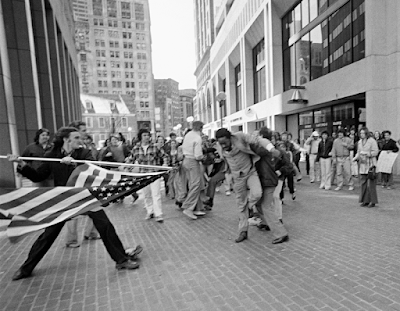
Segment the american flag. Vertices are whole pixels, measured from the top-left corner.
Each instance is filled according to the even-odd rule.
[[[43,188],[31,187],[16,189],[0,189],[0,218],[9,218],[11,221],[7,228],[7,235],[12,242],[16,242],[23,235],[42,229],[92,210],[98,210],[129,195],[143,188],[162,176],[166,172],[146,173],[135,173],[115,171],[111,171],[92,164],[84,164],[79,166],[74,170],[69,179],[66,187]]]

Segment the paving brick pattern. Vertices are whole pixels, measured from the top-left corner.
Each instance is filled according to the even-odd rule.
[[[237,218],[234,197],[217,194],[214,209],[206,216],[195,221],[190,220],[174,208],[173,201],[165,199],[163,208],[165,219],[163,224],[144,220],[145,211],[140,200],[133,205],[126,203],[107,208],[107,212],[126,247],[141,244],[144,248],[140,261],[140,268],[133,271],[117,271],[101,241],[85,241],[79,249],[69,249],[64,246],[64,231],[34,272],[34,277],[14,282],[10,281],[12,275],[24,260],[37,234],[33,234],[17,244],[11,244],[3,236],[0,240],[0,310],[164,310],[168,311],[209,310],[235,311],[264,310],[318,311],[341,310],[400,310],[400,194],[398,190],[377,189],[380,203],[376,208],[363,208],[359,206],[357,192],[343,191],[338,192],[321,190],[306,178],[297,185],[297,200],[293,201],[287,196],[284,207],[284,222],[290,234],[290,242],[273,246],[271,233],[250,226],[249,239],[239,244],[234,243],[237,233]],[[83,227],[85,218],[80,222]]]

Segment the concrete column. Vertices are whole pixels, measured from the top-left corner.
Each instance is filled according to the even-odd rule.
[[[25,7],[26,17],[28,29],[28,34],[30,51],[30,55],[32,67],[32,79],[34,90],[36,106],[37,118],[38,128],[43,128],[43,119],[41,114],[42,108],[40,98],[39,80],[38,75],[38,67],[37,69],[35,42],[34,37],[33,24],[31,12],[30,0],[25,0]]]
[[[252,48],[246,38],[242,37],[240,41],[240,57],[241,63],[242,85],[242,107],[240,107],[240,111],[241,110],[254,104],[254,88],[253,65],[253,61]]]
[[[2,3],[0,1],[0,102],[5,103],[6,104],[0,104],[0,130],[3,138],[7,137],[9,139],[3,139],[3,143],[0,146],[0,154],[4,155],[8,153],[19,154],[18,141],[18,137],[14,105],[12,85],[6,34],[4,20],[4,16]],[[0,178],[0,187],[21,187],[21,180],[15,176],[15,166],[6,160],[1,158],[0,163],[0,174],[3,178]]]
[[[47,11],[46,16],[48,35],[48,39],[50,55],[51,70],[53,85],[54,106],[55,122],[55,128],[57,129],[64,125],[64,103],[62,94],[63,88],[61,81],[61,69],[60,58],[57,39],[57,32],[55,18],[52,11]]]
[[[267,60],[266,67],[267,89],[267,99],[283,92],[283,68],[282,41],[282,25],[281,19],[274,5],[267,5],[265,11],[266,16],[265,24],[265,29],[266,39],[269,39],[265,43]]]
[[[67,73],[66,66],[65,55],[64,42],[61,33],[57,33],[57,40],[58,50],[60,62],[59,61],[60,67],[60,81],[61,85],[60,89],[62,90],[62,96],[64,105],[63,110],[64,111],[63,116],[63,124],[64,126],[68,124],[71,119],[70,113],[69,100]]]
[[[226,90],[225,92],[227,96],[226,102],[225,104],[227,108],[226,111],[227,111],[227,115],[229,115],[236,111],[236,90],[235,75],[234,68],[232,64],[229,59],[228,57],[225,62],[225,68],[226,86]]]

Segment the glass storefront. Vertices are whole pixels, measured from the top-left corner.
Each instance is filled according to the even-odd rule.
[[[298,114],[299,136],[300,141],[303,142],[310,136],[315,129],[320,133],[327,130],[330,135],[340,129],[344,129],[348,133],[353,126],[357,131],[360,127],[365,125],[365,118],[363,117],[365,110],[365,100],[359,100],[346,103],[312,110],[304,112]]]

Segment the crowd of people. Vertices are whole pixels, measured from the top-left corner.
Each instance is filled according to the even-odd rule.
[[[235,195],[239,222],[236,242],[240,243],[248,238],[249,225],[255,225],[258,229],[271,231],[274,245],[290,240],[282,218],[282,208],[286,187],[292,200],[296,200],[296,183],[303,179],[299,164],[302,157],[306,159],[306,171],[311,183],[319,183],[319,188],[329,190],[335,183],[337,192],[347,186],[349,191],[354,190],[354,178],[360,176],[360,202],[362,206],[374,207],[378,202],[376,190],[377,182],[387,189],[392,188],[393,176],[388,173],[376,174],[374,179],[370,176],[371,168],[376,166],[379,154],[383,152],[399,152],[398,144],[391,137],[390,131],[372,133],[364,126],[357,134],[353,128],[348,134],[340,129],[331,135],[327,131],[315,132],[301,144],[288,132],[278,133],[264,127],[250,134],[234,133],[224,128],[218,129],[213,140],[203,133],[203,121],[194,121],[182,138],[171,132],[167,140],[161,135],[152,140],[149,129],[140,129],[136,139],[130,144],[121,133],[110,135],[103,148],[96,148],[84,122],[77,121],[57,131],[53,145],[49,142],[50,132],[46,129],[38,129],[33,143],[23,151],[22,156],[33,157],[53,157],[61,159],[61,163],[33,161],[22,162],[17,156],[10,155],[9,160],[19,163],[18,172],[35,182],[35,186],[64,186],[74,167],[70,159],[83,159],[95,161],[121,163],[120,167],[108,166],[112,170],[135,170],[139,172],[153,172],[164,166],[171,168],[164,176],[165,195],[174,201],[181,213],[194,221],[214,208],[214,196],[224,184],[226,196]],[[85,240],[102,239],[118,269],[133,269],[139,266],[133,260],[142,250],[140,246],[128,251],[124,250],[114,228],[104,212],[89,212],[83,236]],[[14,279],[27,278],[63,228],[64,222],[47,228],[34,244],[27,260],[15,275]],[[163,223],[162,195],[162,179],[157,180],[133,195],[132,204],[142,195],[146,213],[145,220],[153,219],[159,223]],[[78,232],[77,218],[67,222],[66,246],[74,248],[81,245]],[[146,165],[150,167],[127,168],[124,163]]]
[[[341,129],[331,135],[326,131],[322,131],[321,136],[318,131],[314,131],[310,137],[304,142],[304,149],[306,152],[307,172],[310,176],[310,183],[319,182],[320,184],[319,189],[331,190],[332,185],[336,184],[335,191],[340,191],[346,184],[349,191],[353,191],[355,178],[359,177],[360,188],[360,200],[361,206],[368,207],[375,207],[378,202],[376,188],[377,184],[388,190],[392,189],[393,179],[393,174],[388,172],[380,172],[376,171],[377,163],[380,156],[384,153],[397,153],[399,149],[400,140],[397,142],[391,138],[391,132],[386,130],[381,133],[379,131],[371,132],[366,127],[362,127],[357,134],[353,127],[348,133]]]

